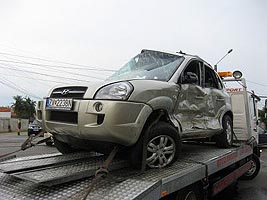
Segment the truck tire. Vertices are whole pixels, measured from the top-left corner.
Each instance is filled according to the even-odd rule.
[[[145,139],[143,134],[136,144],[133,147],[130,154],[130,161],[135,167],[140,168],[142,163],[143,148],[144,144],[147,152],[146,165],[150,168],[161,168],[171,164],[176,161],[180,153],[181,149],[181,142],[179,134],[175,128],[169,124],[165,122],[159,122],[151,127],[147,135],[147,138]],[[146,142],[146,144],[143,143]]]
[[[252,168],[246,172],[243,176],[240,177],[241,180],[251,180],[255,178],[258,174],[260,169],[260,162],[259,157],[255,154],[253,154],[252,157],[251,161],[252,163]]]
[[[216,136],[216,145],[221,148],[228,148],[232,146],[233,140],[233,123],[232,119],[229,115],[225,115],[223,118],[222,123],[223,128],[223,132],[220,134]]]
[[[73,148],[69,145],[66,143],[62,142],[55,138],[54,139],[54,144],[57,149],[57,150],[63,154],[67,154],[77,152],[78,150]]]
[[[196,184],[192,185],[191,185],[177,192],[175,200],[202,200],[203,198],[203,192],[200,186]]]

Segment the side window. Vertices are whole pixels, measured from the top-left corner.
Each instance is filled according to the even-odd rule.
[[[197,79],[195,83],[193,84],[200,85],[200,80],[201,82],[200,75],[200,62],[198,61],[192,61],[185,69],[182,74],[182,75],[179,80],[179,82],[183,84],[188,83],[187,78],[188,75],[189,77],[191,73],[192,76],[195,76],[196,74]]]
[[[205,68],[204,77],[204,87],[209,88],[214,88],[221,89],[221,85],[219,85],[218,79],[214,71],[210,67],[205,65],[204,68]]]

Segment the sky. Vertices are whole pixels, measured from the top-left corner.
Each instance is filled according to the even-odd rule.
[[[259,95],[267,95],[267,88],[265,59],[267,51],[267,0],[225,0],[221,1],[207,0],[137,0],[133,1],[125,0],[74,0],[0,0],[0,106],[10,106],[13,102],[13,96],[19,95],[28,96],[36,101],[46,96],[52,87],[62,84],[88,84],[103,80],[137,54],[143,49],[162,50],[172,52],[182,51],[191,54],[197,55],[213,65],[225,55],[230,48],[234,50],[218,64],[219,71],[228,71],[241,70],[248,83],[248,89],[253,90]]]

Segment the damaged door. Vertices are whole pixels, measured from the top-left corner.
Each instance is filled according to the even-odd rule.
[[[201,87],[202,79],[202,72],[201,70],[202,62],[197,60],[193,60],[187,65],[179,78],[178,83],[180,86],[180,92],[178,96],[178,100],[176,105],[174,114],[176,119],[181,123],[182,129],[182,138],[199,137],[206,137],[202,134],[206,131],[206,124],[204,118],[205,118],[205,114],[207,110],[207,100],[208,96],[205,90]]]
[[[204,71],[203,86],[207,94],[208,92],[209,94],[209,98],[207,104],[207,110],[206,117],[205,121],[207,129],[211,132],[216,132],[221,129],[220,121],[220,117],[223,111],[226,104],[227,95],[225,91],[224,92],[222,83],[219,78],[216,74],[209,66],[205,65],[204,66]]]

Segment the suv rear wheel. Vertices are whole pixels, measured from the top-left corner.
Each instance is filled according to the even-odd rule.
[[[143,145],[145,145],[145,149],[147,157],[146,158],[146,165],[151,168],[161,168],[166,166],[176,161],[180,153],[181,147],[181,141],[178,133],[176,129],[169,124],[165,122],[160,122],[151,127],[145,139],[143,135],[138,141],[132,150],[130,158],[132,164],[137,167],[140,167],[142,163],[142,159]],[[146,142],[146,144],[143,143]]]
[[[222,124],[223,128],[223,132],[219,135],[216,138],[216,145],[219,147],[224,148],[228,148],[232,146],[233,140],[233,123],[232,119],[229,115],[225,115],[223,118]]]

